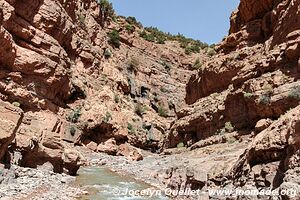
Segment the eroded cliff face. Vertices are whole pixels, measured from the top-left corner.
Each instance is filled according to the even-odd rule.
[[[281,117],[268,128],[257,135],[251,144],[234,165],[227,175],[235,180],[236,186],[243,186],[246,184],[252,183],[256,184],[258,188],[265,188],[269,187],[273,189],[278,188],[281,190],[293,189],[297,193],[296,197],[292,198],[288,195],[283,195],[284,198],[291,199],[297,199],[299,194],[299,180],[298,176],[299,166],[299,127],[300,123],[299,114],[300,108],[298,106]]]
[[[298,96],[299,90],[299,42],[298,31],[299,27],[296,22],[300,19],[297,13],[291,15],[288,13],[298,9],[299,5],[299,1],[280,1],[282,2],[265,1],[262,3],[257,2],[241,1],[238,12],[237,10],[231,18],[232,26],[231,34],[218,46],[219,50],[219,54],[209,61],[205,63],[202,69],[197,73],[192,76],[187,85],[185,101],[191,106],[178,112],[179,121],[175,123],[179,130],[188,131],[197,136],[198,139],[209,136],[222,127],[226,122],[230,122],[238,129],[254,127],[259,120],[266,118],[277,119],[288,110],[297,106],[299,102]],[[254,21],[261,20],[271,13],[272,22],[269,37],[264,37],[262,33],[261,38],[252,38],[250,31],[246,27]],[[230,38],[235,37],[240,34],[237,38],[239,39],[230,51],[227,47],[231,43]],[[197,112],[192,108],[196,108],[202,106],[201,112]],[[253,30],[261,31],[263,29],[261,25]],[[186,120],[190,116],[192,120]],[[208,102],[217,102],[212,104]],[[249,41],[253,43],[251,46]],[[191,124],[198,124],[189,126]]]
[[[65,130],[65,121],[63,116],[62,109],[66,107],[66,102],[72,94],[72,87],[70,76],[71,70],[76,64],[75,59],[83,52],[82,48],[82,43],[79,43],[80,37],[76,23],[77,16],[84,8],[92,8],[89,10],[92,14],[97,3],[90,1],[79,2],[73,1],[41,1],[0,1],[0,7],[1,33],[0,62],[1,72],[0,91],[2,100],[11,102],[14,106],[21,107],[24,111],[24,117],[21,124],[17,123],[18,124],[13,137],[10,141],[14,141],[11,147],[11,151],[21,152],[24,157],[14,158],[15,163],[33,167],[49,161],[54,165],[55,171],[62,172],[64,167],[68,173],[75,174],[81,163],[79,153],[68,149],[68,144],[64,144],[60,136]]]
[[[133,30],[127,30],[129,23],[122,17],[109,18],[105,20],[100,15],[100,5],[95,0],[73,1],[42,1],[36,0],[22,1],[0,0],[0,97],[3,102],[9,102],[23,111],[20,120],[15,120],[15,130],[8,130],[9,138],[5,133],[1,142],[0,161],[5,153],[11,156],[11,162],[24,166],[35,167],[51,162],[56,172],[67,172],[74,175],[79,167],[85,161],[80,153],[71,149],[76,145],[82,145],[94,151],[128,156],[133,155],[131,159],[141,159],[141,155],[133,146],[152,151],[161,151],[164,145],[166,134],[180,107],[184,107],[185,85],[192,73],[191,67],[196,58],[201,58],[201,63],[210,58],[202,51],[198,54],[187,55],[177,41],[168,41],[164,44],[149,42],[139,36],[143,28],[136,25],[132,26]],[[111,44],[108,36],[114,29],[120,34],[120,47],[118,48]],[[3,113],[4,117],[11,115]]]
[[[166,154],[174,154],[174,149],[166,150],[166,148],[186,146],[184,154],[180,154],[181,148],[176,149],[178,165],[166,171],[166,176],[159,174],[155,177],[168,187],[181,188],[201,186],[201,189],[224,187],[245,187],[252,184],[257,188],[280,188],[291,187],[298,190],[299,180],[295,178],[298,168],[299,147],[298,143],[300,87],[299,75],[300,69],[300,28],[299,19],[300,1],[296,0],[241,1],[239,8],[232,15],[230,33],[216,48],[218,54],[210,58],[203,50],[196,54],[187,55],[177,41],[166,41],[164,45],[147,41],[140,36],[144,29],[137,25],[130,24],[125,18],[116,16],[105,21],[99,16],[100,6],[94,0],[76,1],[64,1],[36,0],[22,1],[0,0],[0,118],[0,161],[31,167],[51,164],[55,172],[65,172],[73,175],[85,160],[80,152],[74,149],[82,149],[114,155],[123,155],[132,160],[142,160],[143,156],[138,148],[158,153],[162,151]],[[112,46],[109,36],[114,30],[119,33],[120,47]],[[197,166],[213,170],[205,171],[203,177],[197,177]],[[188,171],[183,169],[190,154],[194,159]],[[197,57],[202,65],[198,71],[191,69]],[[204,159],[196,160],[205,155]]]
[[[193,75],[187,84],[185,101],[189,106],[178,111],[178,120],[172,125],[168,140],[168,145],[173,148],[181,141],[195,149],[216,143],[227,143],[226,137],[218,140],[213,138],[234,131],[239,135],[236,139],[247,137],[251,141],[250,145],[240,157],[232,169],[228,168],[229,173],[223,171],[212,179],[217,186],[222,181],[234,180],[232,184],[228,182],[221,187],[254,188],[279,188],[283,190],[289,188],[299,191],[297,178],[293,179],[298,170],[297,160],[299,148],[297,144],[300,92],[299,71],[300,73],[300,47],[299,22],[300,18],[299,11],[300,1],[296,0],[268,1],[255,1],[241,0],[238,10],[234,11],[231,17],[231,27],[229,35],[217,46],[218,54],[204,64],[203,68]],[[287,195],[283,198],[292,199],[298,199]]]

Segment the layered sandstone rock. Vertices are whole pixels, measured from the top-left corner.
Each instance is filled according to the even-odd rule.
[[[237,185],[238,184],[244,185],[246,183],[253,182],[257,183],[260,182],[259,187],[262,188],[270,187],[275,188],[280,187],[280,189],[293,189],[296,193],[297,197],[300,191],[298,178],[291,178],[296,174],[299,169],[299,145],[300,123],[300,107],[298,106],[283,116],[277,121],[271,124],[269,128],[263,131],[255,137],[252,143],[240,157],[229,173],[235,180]],[[290,199],[295,199],[291,194],[284,197]]]
[[[22,110],[8,103],[1,101],[0,102],[0,162],[3,161],[4,157],[7,152],[8,147],[12,142],[15,139],[17,131],[20,125],[22,120],[23,114]]]
[[[69,81],[67,75],[67,69],[70,68],[70,60],[67,53],[62,46],[63,41],[67,41],[66,35],[70,35],[72,25],[71,20],[63,9],[59,8],[59,6],[56,2],[50,1],[44,3],[37,1],[28,2],[12,1],[0,1],[1,12],[3,17],[1,21],[1,61],[0,59],[2,76],[0,87],[1,93],[5,94],[5,98],[13,99],[21,102],[24,106],[45,108],[46,104],[60,103],[68,96],[70,88]],[[57,32],[54,25],[59,16],[59,21],[56,22],[65,25]],[[55,31],[57,35],[51,35]]]
[[[178,120],[173,123],[166,141],[166,146],[173,147],[182,143],[187,146],[191,146],[191,150],[205,147],[209,145],[213,146],[217,143],[224,143],[233,130],[237,131],[234,137],[239,140],[252,141],[251,145],[242,154],[225,179],[224,172],[220,172],[210,178],[213,187],[249,189],[276,189],[283,190],[289,188],[293,189],[297,192],[296,197],[288,196],[280,196],[287,199],[297,199],[299,191],[298,180],[295,176],[298,170],[298,147],[297,140],[300,96],[299,67],[299,1],[286,0],[278,1],[242,1],[238,10],[232,13],[230,35],[223,40],[217,48],[219,53],[203,65],[201,69],[191,77],[187,85],[185,101],[190,105],[176,112]],[[246,198],[244,195],[238,198]]]
[[[195,157],[200,158],[204,153],[208,157],[188,168],[188,161],[167,170],[162,182],[169,187],[178,189],[189,188],[203,189],[207,187],[227,186],[238,187],[248,182],[259,188],[277,187],[284,188],[290,187],[298,189],[299,180],[295,178],[298,168],[298,132],[300,89],[300,49],[299,0],[241,1],[239,8],[232,14],[230,34],[217,46],[218,54],[210,58],[202,51],[198,54],[186,55],[176,41],[167,41],[164,45],[146,41],[139,36],[141,28],[136,26],[132,33],[125,30],[128,23],[123,17],[116,17],[116,21],[101,22],[99,16],[99,5],[93,0],[73,1],[44,1],[34,0],[24,1],[0,0],[0,99],[9,102],[15,102],[20,108],[14,107],[8,103],[0,102],[0,161],[8,149],[13,159],[5,161],[25,166],[34,167],[49,165],[55,172],[64,172],[74,175],[84,160],[79,152],[74,150],[74,145],[84,145],[92,151],[124,156],[133,161],[143,161],[142,153],[136,147],[155,152],[159,152],[168,147],[190,147],[192,148],[164,151],[168,154],[185,152],[185,157],[198,151]],[[108,35],[114,29],[120,33],[120,48],[110,45]],[[203,64],[199,70],[192,72],[190,68],[198,57]],[[202,167],[214,168],[211,173],[196,169]],[[244,144],[253,139],[252,144],[245,150]],[[224,146],[230,147],[226,153],[222,152]],[[237,161],[235,157],[244,152]],[[213,145],[221,144],[219,149]],[[284,116],[289,109],[293,110]]]
[[[266,118],[277,119],[288,110],[295,107],[299,104],[299,55],[299,50],[298,24],[293,25],[287,25],[299,19],[299,14],[290,15],[289,13],[295,13],[299,5],[299,1],[241,1],[238,11],[234,12],[235,20],[232,17],[231,33],[219,46],[222,50],[208,62],[204,63],[203,68],[193,75],[187,84],[185,102],[191,106],[177,112],[178,120],[171,129],[171,133],[169,137],[169,145],[174,146],[181,140],[186,143],[189,141],[196,141],[210,136],[219,132],[229,121],[236,129],[253,128],[258,121]],[[257,20],[263,21],[271,13],[272,19],[270,37],[266,37],[260,34],[260,38],[252,38],[250,32],[243,36],[242,32],[251,24],[255,24]],[[239,39],[231,49],[226,46],[227,43],[233,36]],[[259,27],[252,30],[258,31],[263,27]],[[252,44],[248,43],[250,40]]]
[[[33,113],[29,112],[25,114],[25,115],[16,135],[15,144],[14,142],[16,152],[20,152],[22,156],[20,157],[18,162],[23,166],[36,168],[37,166],[42,165],[47,162],[50,162],[53,166],[55,172],[65,172],[72,175],[76,174],[76,173],[80,166],[84,164],[84,160],[79,152],[73,149],[73,144],[68,143],[63,140],[65,132],[69,131],[66,121],[62,119],[51,113],[43,112]]]
[[[220,46],[225,51],[231,50],[244,47],[248,45],[252,46],[258,42],[266,42],[264,41],[269,40],[266,44],[272,48],[285,42],[287,42],[291,39],[287,36],[293,32],[299,30],[300,25],[299,22],[299,1],[289,0],[282,0],[277,1],[273,0],[263,1],[252,1],[242,0],[237,11],[233,12],[231,18],[231,22],[230,35],[224,39]]]
[[[184,106],[185,84],[190,77],[192,64],[199,57],[203,62],[209,58],[203,50],[198,54],[186,55],[177,41],[167,41],[165,45],[148,42],[139,36],[142,27],[136,26],[134,32],[127,32],[126,27],[129,23],[122,17],[116,17],[117,21],[107,20],[104,24],[99,16],[99,6],[95,0],[71,1],[42,1],[36,0],[20,1],[0,0],[0,98],[9,102],[16,102],[24,112],[24,118],[16,133],[16,138],[12,150],[12,162],[25,166],[34,167],[50,162],[56,172],[68,172],[73,175],[82,163],[82,159],[78,152],[69,152],[74,144],[87,146],[94,151],[106,152],[115,155],[121,147],[125,153],[121,153],[135,160],[141,159],[138,154],[121,145],[127,143],[134,146],[155,152],[161,151],[164,145],[164,139],[177,110]],[[115,29],[120,33],[121,48],[116,48],[109,43],[109,33]],[[134,71],[129,68],[132,62],[136,64]],[[106,57],[105,52],[109,52],[110,56]]]

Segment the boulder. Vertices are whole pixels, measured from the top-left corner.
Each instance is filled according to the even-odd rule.
[[[49,171],[53,172],[54,170],[54,166],[49,162],[47,162],[41,165],[37,166],[37,169],[43,171]]]
[[[173,164],[175,165],[171,167],[163,170],[162,170],[161,174],[163,174],[163,177],[159,177],[159,178],[163,178],[162,180],[162,181],[168,188],[172,188],[172,190],[179,190],[177,191],[183,190],[181,191],[195,190],[199,189],[200,191],[206,184],[207,186],[208,178],[207,172],[201,169],[199,169],[199,166],[185,166]],[[208,199],[206,198],[200,198],[203,199]]]
[[[0,102],[0,162],[2,161],[7,149],[11,142],[15,139],[16,133],[18,129],[20,126],[21,120],[22,122],[23,113],[21,109],[14,106],[9,103],[1,101]]]
[[[118,149],[117,155],[122,155],[126,157],[128,159],[132,161],[138,161],[143,160],[143,157],[141,153],[134,147],[126,143],[127,144],[123,144],[119,146],[119,151]]]
[[[112,155],[116,155],[117,151],[118,151],[118,147],[114,138],[112,138],[108,140],[103,143],[99,144],[97,148],[97,151],[100,152],[106,153]]]
[[[66,124],[66,126],[65,131],[61,133],[61,139],[68,142],[75,143],[75,144],[79,142],[80,140],[81,134],[82,136],[82,131],[75,126],[76,125],[70,124]]]
[[[92,141],[90,142],[86,145],[87,148],[93,151],[96,151],[97,149],[97,143],[96,143]]]
[[[77,172],[80,166],[84,164],[83,162],[84,158],[83,157],[77,150],[71,149],[64,149],[64,151],[62,155],[63,164],[64,172],[71,175],[76,175]]]
[[[259,120],[256,124],[255,128],[255,132],[259,133],[260,132],[264,130],[270,126],[272,122],[272,120],[268,119],[261,119],[263,120]]]
[[[48,162],[50,162],[53,167],[53,171],[59,173],[65,172],[71,175],[75,175],[80,166],[83,165],[84,160],[80,153],[72,148],[74,148],[72,144],[66,142],[60,137],[65,131],[66,123],[64,119],[59,117],[54,114],[47,112],[40,111],[42,112],[27,112],[24,117],[16,136],[15,145],[18,150],[22,155],[21,162],[23,166],[28,167],[36,168],[37,166],[41,166]]]

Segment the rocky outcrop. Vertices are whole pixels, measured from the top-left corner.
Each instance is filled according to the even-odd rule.
[[[53,167],[55,172],[64,172],[72,175],[76,174],[76,173],[80,166],[84,164],[84,160],[80,153],[74,149],[73,145],[68,143],[63,140],[65,133],[69,131],[67,124],[64,120],[59,118],[55,114],[43,112],[39,113],[35,113],[27,112],[17,132],[14,147],[14,152],[20,152],[21,155],[15,164],[19,164],[22,166],[35,168],[40,165],[42,165],[47,162],[50,162]]]
[[[300,107],[298,106],[280,118],[281,119],[271,124],[269,128],[263,131],[255,137],[252,143],[240,157],[229,173],[235,180],[237,184],[245,185],[246,183],[253,182],[257,184],[261,188],[269,187],[274,188],[280,187],[280,189],[292,189],[298,193],[300,193],[299,180],[291,178],[296,174],[299,169],[299,145],[300,123]],[[285,198],[292,199],[292,197],[287,195]]]
[[[144,29],[138,25],[131,24],[123,17],[114,16],[114,21],[107,18],[105,24],[99,16],[100,8],[96,1],[89,0],[75,1],[30,0],[26,1],[0,0],[0,99],[7,102],[0,102],[0,161],[35,168],[45,167],[51,171],[74,175],[85,160],[77,149],[84,149],[80,145],[85,146],[96,154],[124,155],[128,160],[143,162],[147,160],[138,148],[158,153],[169,147],[179,147],[175,150],[164,151],[166,155],[174,153],[178,154],[164,172],[156,175],[163,185],[178,190],[187,188],[196,189],[214,188],[218,186],[243,187],[245,183],[250,183],[257,188],[281,188],[290,187],[298,189],[299,180],[294,177],[298,169],[298,131],[300,92],[300,47],[299,0],[268,0],[264,1],[242,0],[238,9],[232,14],[230,33],[216,48],[218,54],[209,58],[203,49],[197,54],[186,55],[178,41],[165,41],[163,45],[148,41],[139,36]],[[188,160],[183,160],[174,167],[174,162],[183,155],[187,157],[194,154],[196,162],[189,164]],[[198,57],[198,70],[191,70]],[[199,166],[208,169],[214,168],[213,172],[199,170]],[[245,150],[246,144],[252,140],[251,145]],[[237,161],[235,157],[244,152]]]
[[[272,0],[264,1],[250,1],[242,0],[237,11],[233,12],[231,18],[231,22],[230,35],[224,39],[220,46],[225,51],[236,49],[236,47],[240,48],[251,45],[251,46],[259,42],[264,42],[269,39],[268,45],[272,48],[291,39],[287,36],[293,32],[299,30],[299,1],[288,0],[276,1]]]
[[[17,131],[20,125],[22,120],[23,114],[22,110],[8,103],[1,101],[0,102],[0,162],[2,162],[7,151],[8,146],[12,143],[16,136]]]
[[[36,168],[45,164],[48,163],[52,166],[54,172],[58,172],[60,173],[64,172],[71,175],[75,175],[80,166],[84,164],[84,158],[78,151],[74,150],[74,144],[65,142],[64,137],[69,127],[64,119],[59,119],[55,114],[43,112],[39,113],[25,113],[23,118],[23,113],[21,109],[6,102],[0,102],[1,118],[1,133],[0,142],[1,162],[3,161],[8,166],[11,164],[15,164],[23,166]]]
[[[250,145],[239,158],[225,178],[222,171],[210,178],[212,184],[221,188],[260,189],[284,190],[289,188],[299,192],[298,179],[294,177],[298,170],[298,145],[297,140],[300,94],[299,79],[300,75],[299,64],[299,1],[286,0],[278,1],[242,1],[238,10],[232,14],[230,34],[216,47],[219,53],[203,65],[201,69],[191,77],[187,85],[185,101],[189,105],[176,112],[178,119],[172,125],[166,141],[166,147],[174,147],[182,145],[191,146],[191,150],[204,148],[209,145],[214,146],[219,143],[232,142],[230,138],[226,142],[226,136],[230,136],[235,129],[234,138],[239,141],[246,140],[252,141]],[[292,199],[298,198],[287,195],[281,198]]]
[[[24,106],[46,108],[47,104],[62,104],[62,101],[66,99],[69,94],[70,86],[66,70],[70,68],[70,60],[67,53],[63,47],[63,41],[69,41],[65,36],[70,36],[72,25],[71,21],[64,9],[60,8],[56,2],[50,1],[45,2],[35,1],[30,2],[10,1],[2,1],[0,2],[2,16],[1,25],[1,54],[1,69],[2,74],[1,79],[1,92],[7,99],[18,101]],[[58,24],[65,24],[60,30],[56,29],[56,20]],[[51,35],[55,31],[57,35]]]
[[[186,95],[185,100],[190,106],[177,112],[178,120],[171,129],[170,140],[169,144],[174,147],[178,142],[182,141],[186,143],[190,140],[195,141],[208,137],[219,132],[229,122],[237,129],[249,128],[253,129],[259,120],[268,118],[273,119],[277,119],[288,110],[295,107],[299,104],[299,66],[298,62],[299,58],[299,40],[296,22],[295,28],[284,28],[285,24],[290,24],[292,20],[298,21],[299,14],[289,15],[289,12],[296,12],[299,2],[297,1],[241,1],[238,11],[233,13],[231,29],[231,34],[219,45],[220,53],[204,64],[201,70],[190,78],[186,88]],[[245,34],[243,38],[242,33],[247,26],[258,20],[265,19],[270,13],[272,16],[272,26],[270,34],[267,38],[262,34],[260,39],[251,39],[250,34]],[[237,41],[234,48],[228,49],[224,44],[234,36],[242,41]],[[252,44],[248,43],[250,39]],[[252,30],[260,30],[261,28]]]
[[[256,1],[252,0],[248,1],[245,0],[241,0],[240,4],[237,11],[233,12],[232,16],[231,17],[231,22],[230,33],[234,33],[240,31],[244,25],[245,26],[248,23],[252,21],[259,20],[267,18],[267,15],[270,15],[270,11],[272,11],[280,1],[269,0],[265,1]],[[269,22],[268,24],[269,25],[273,25]],[[264,21],[265,23],[269,21],[267,21]]]
[[[199,190],[204,189],[207,185],[208,178],[206,172],[201,170],[201,169],[195,167],[191,167],[177,166],[178,167],[173,167],[166,170],[163,174],[163,181],[165,185],[175,191],[185,191],[198,189]],[[186,198],[187,195],[179,194],[174,193],[172,196],[174,198]],[[197,198],[208,198],[208,196],[204,194],[200,194]]]
[[[0,0],[0,99],[9,102],[14,102],[24,111],[24,118],[15,133],[15,140],[10,148],[11,162],[27,167],[36,167],[47,163],[51,164],[55,172],[64,172],[74,175],[83,160],[78,152],[71,150],[75,145],[85,145],[93,151],[124,155],[133,160],[143,159],[133,146],[156,152],[162,151],[165,135],[175,117],[176,111],[184,105],[185,84],[192,73],[191,68],[194,61],[199,57],[204,61],[209,58],[203,50],[198,54],[186,55],[178,42],[174,41],[168,41],[163,45],[147,41],[138,35],[144,28],[134,24],[135,31],[129,32],[126,28],[129,24],[124,17],[115,16],[116,21],[107,18],[105,24],[99,16],[100,6],[95,0],[71,1],[42,1],[36,0],[20,1]],[[109,35],[114,29],[119,33],[120,41],[119,49],[111,44]]]

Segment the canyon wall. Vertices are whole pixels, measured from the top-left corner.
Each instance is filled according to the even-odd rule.
[[[100,15],[101,7],[95,0],[72,1],[54,0],[32,0],[28,1],[0,0],[0,98],[4,105],[8,104],[16,110],[5,111],[7,106],[3,106],[5,123],[12,123],[11,128],[6,130],[1,141],[0,160],[4,162],[13,163],[28,167],[35,167],[50,162],[53,166],[56,172],[67,172],[73,175],[84,162],[81,154],[75,150],[75,146],[83,146],[97,152],[105,152],[113,155],[126,153],[123,145],[133,146],[155,152],[161,151],[164,145],[164,139],[172,122],[176,117],[176,112],[179,108],[184,106],[185,85],[192,73],[191,66],[199,55],[204,62],[209,58],[203,50],[198,55],[192,54],[188,56],[176,41],[166,41],[165,45],[144,40],[139,34],[144,30],[142,26],[129,24],[124,17],[113,15],[105,19]],[[111,42],[110,34],[114,31],[118,32],[120,45],[116,47]],[[128,25],[133,27],[134,31],[128,31]]]

